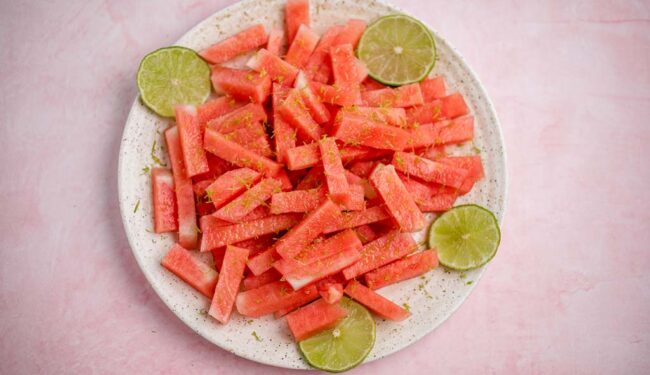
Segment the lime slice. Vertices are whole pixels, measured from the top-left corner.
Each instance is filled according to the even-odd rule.
[[[429,247],[437,249],[440,263],[446,267],[457,270],[467,270],[476,268],[485,264],[494,257],[500,242],[500,230],[494,214],[485,208],[475,205],[462,205],[454,208],[444,213],[432,223],[429,232]]]
[[[395,86],[421,81],[427,76],[435,64],[436,56],[436,49],[434,39],[428,28],[414,18],[400,14],[396,14],[379,18],[366,29],[359,42],[357,50],[357,55],[366,65],[369,75],[374,79],[384,84]]]
[[[350,369],[361,363],[373,348],[375,340],[375,322],[366,308],[344,296],[340,303],[348,312],[348,316],[335,327],[300,342],[299,347],[307,362],[313,367],[330,372],[342,372]]]
[[[206,100],[210,93],[211,87],[209,66],[193,50],[183,47],[173,46],[159,49],[145,56],[141,62],[137,75],[137,83],[142,100],[149,108],[161,116],[170,117],[174,116],[174,105],[189,104],[193,105],[200,104]]]

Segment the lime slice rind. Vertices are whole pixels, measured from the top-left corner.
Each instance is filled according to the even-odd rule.
[[[342,372],[350,369],[363,362],[374,346],[376,331],[375,321],[367,309],[346,297],[339,302],[348,311],[348,315],[335,327],[320,333],[299,343],[299,348],[306,361],[313,367],[330,372]]]
[[[428,233],[429,246],[437,250],[440,263],[447,268],[460,271],[466,271],[483,266],[495,256],[500,243],[501,235],[497,220],[492,212],[480,206],[471,204],[458,206],[444,213],[432,223]]]
[[[196,52],[188,48],[177,46],[172,46],[159,49],[150,53],[143,58],[140,64],[136,79],[142,102],[154,112],[165,117],[173,117],[175,105],[186,104],[195,105],[203,103],[209,97],[211,89],[210,69],[207,63],[200,58]]]
[[[427,77],[435,65],[436,57],[436,50],[434,37],[426,26],[416,19],[403,14],[394,14],[379,18],[367,27],[359,42],[357,49],[357,55],[366,65],[369,75],[374,79],[386,85],[397,86],[421,81]]]

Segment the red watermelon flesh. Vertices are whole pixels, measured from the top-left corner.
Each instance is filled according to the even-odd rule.
[[[320,299],[291,313],[286,316],[287,322],[296,342],[304,340],[327,329],[334,327],[337,323],[347,315],[347,310],[337,304],[328,304],[324,299]]]
[[[338,147],[335,140],[332,138],[325,138],[319,142],[319,146],[325,179],[325,185],[326,185],[329,197],[335,202],[341,204],[347,204],[350,198],[350,187],[346,178]]]
[[[334,43],[335,47],[337,45],[349,44],[355,49],[366,27],[366,23],[364,21],[357,19],[350,19],[339,33]]]
[[[189,105],[175,106],[175,117],[179,135],[180,142],[187,174],[190,177],[208,172],[209,168],[205,152],[203,148],[203,129],[200,124],[196,107]]]
[[[316,141],[320,139],[323,133],[319,124],[312,118],[302,97],[300,89],[292,89],[283,104],[278,108],[278,112],[286,122],[295,128],[300,138],[307,142]]]
[[[382,221],[390,218],[389,214],[383,206],[375,206],[374,207],[368,208],[362,211],[343,212],[340,218],[332,221],[323,229],[323,234],[331,233],[350,228],[354,228],[363,225]]]
[[[424,80],[419,83],[422,93],[424,101],[429,102],[444,97],[446,94],[446,87],[445,82],[443,77],[439,76],[438,77],[428,78]]]
[[[391,284],[419,276],[438,266],[438,260],[436,250],[427,250],[409,256],[367,273],[364,276],[367,286],[372,289],[378,289]]]
[[[454,118],[468,114],[469,110],[465,101],[463,97],[460,93],[453,93],[441,99],[442,103],[442,115],[446,118]]]
[[[228,96],[222,96],[217,98],[209,100],[197,107],[197,114],[200,126],[204,129],[208,121],[209,121],[226,114],[246,104],[245,102],[237,101],[233,98]]]
[[[246,128],[261,129],[260,136],[264,131],[261,123],[267,121],[267,116],[263,106],[257,103],[250,103],[246,105],[212,120],[207,123],[207,128],[215,130],[223,134],[227,134],[239,129]]]
[[[283,281],[276,281],[257,288],[238,293],[236,300],[236,307],[238,312],[242,315],[252,317],[260,317],[282,309],[288,308],[298,303],[299,306],[313,299],[314,294],[318,298],[318,292],[315,286],[310,286],[294,292],[289,284]]]
[[[377,233],[373,228],[368,225],[363,225],[354,229],[355,232],[363,245],[370,242],[378,238],[378,234]]]
[[[339,302],[343,296],[343,284],[334,282],[326,282],[321,284],[320,282],[316,285],[319,293],[323,300],[329,304],[335,304]]]
[[[353,106],[351,107],[344,107],[339,114],[341,115],[345,114],[356,115],[375,122],[386,123],[394,126],[405,127],[407,123],[406,111],[402,108],[389,108],[373,107]]]
[[[442,212],[451,209],[458,195],[455,189],[432,183],[424,183],[417,180],[401,174],[400,177],[406,189],[422,212]]]
[[[231,170],[218,177],[215,181],[206,188],[206,192],[217,210],[238,196],[249,187],[259,182],[262,177],[260,173],[248,168],[241,168],[239,169]]]
[[[425,227],[426,223],[424,216],[415,203],[397,174],[394,167],[390,165],[379,164],[369,178],[370,182],[386,206],[386,208],[402,231],[409,232],[419,231]]]
[[[474,120],[473,116],[469,115],[456,118],[452,120],[440,121],[435,123],[434,126],[437,130],[437,135],[436,144],[442,145],[447,144],[461,143],[473,139],[474,133]]]
[[[468,174],[466,170],[420,157],[412,153],[396,152],[392,162],[396,169],[405,174],[410,176],[414,176],[425,181],[432,182],[455,188],[460,188],[464,182]]]
[[[230,141],[234,142],[259,155],[265,157],[270,158],[274,155],[264,127],[261,123],[257,123],[256,126],[252,126],[238,129],[224,135],[224,138]]]
[[[269,76],[273,82],[277,82],[283,85],[291,86],[298,72],[298,68],[281,59],[281,58],[264,49],[260,49],[246,64],[248,67],[260,73],[260,76]]]
[[[249,250],[233,246],[228,246],[226,250],[214,295],[208,314],[224,325],[229,321],[233,306],[242,281],[247,258],[249,254]]]
[[[417,245],[409,233],[400,233],[397,231],[391,231],[385,235],[365,245],[361,251],[361,258],[358,262],[343,270],[343,274],[347,280],[351,279],[389,263],[415,251],[417,247]]]
[[[282,165],[268,158],[259,155],[234,142],[227,140],[222,134],[210,129],[206,129],[204,140],[204,146],[207,151],[235,165],[242,167],[247,167],[258,171],[272,177],[278,175],[282,169]]]
[[[319,238],[300,252],[292,259],[281,259],[274,263],[274,267],[284,274],[299,273],[304,267],[304,265],[314,263],[346,250],[361,250],[362,244],[354,231],[350,230],[346,230],[326,239]]]
[[[319,124],[323,124],[329,122],[331,118],[330,112],[317,95],[313,91],[304,73],[301,71],[297,76],[295,83],[295,88],[299,89],[301,93],[303,101],[313,119]]]
[[[328,199],[317,208],[306,216],[302,221],[292,228],[282,237],[278,241],[276,245],[276,249],[279,255],[286,259],[292,258],[299,253],[317,237],[322,233],[324,228],[331,222],[335,221],[341,216],[340,209],[335,203]]]
[[[301,25],[310,26],[309,1],[307,0],[287,0],[285,7],[285,19],[288,41],[292,43]]]
[[[299,221],[301,215],[291,214],[285,214],[283,215],[272,215],[261,219],[224,226],[207,226],[203,231],[203,235],[201,243],[201,251],[209,251],[216,248],[269,234],[275,233],[290,228]]]
[[[271,86],[271,79],[268,75],[251,70],[229,68],[215,65],[212,68],[211,80],[215,91],[226,94],[240,100],[251,101],[258,103],[263,103],[270,94]]]
[[[296,146],[297,134],[296,130],[283,119],[278,110],[289,93],[289,89],[277,83],[273,85],[273,98],[272,102],[273,108],[273,137],[276,155],[279,162],[285,162],[286,156],[286,151]]]
[[[238,197],[219,209],[213,216],[219,219],[235,223],[239,222],[247,215],[257,208],[260,207],[266,210],[262,205],[274,194],[281,191],[281,182],[275,179],[267,178],[250,188]]]
[[[218,64],[230,60],[235,57],[263,45],[267,42],[268,37],[263,25],[257,24],[236,34],[229,38],[215,44],[199,53],[200,56],[212,64]]]
[[[174,186],[174,179],[171,170],[164,168],[154,168],[151,170],[152,186],[153,216],[154,216],[154,232],[159,233],[177,231],[178,229],[176,196]]]
[[[409,133],[401,128],[367,120],[359,117],[342,115],[335,125],[334,137],[347,144],[355,146],[359,145],[388,150],[402,150],[406,146],[409,139]]]
[[[335,41],[340,31],[343,30],[343,26],[339,25],[334,25],[327,30],[322,36],[317,46],[308,61],[305,67],[305,73],[309,79],[318,81],[323,83],[327,83],[331,74],[331,66],[328,62],[329,56],[329,49]],[[326,71],[321,73],[324,68]]]
[[[355,280],[352,280],[345,288],[344,292],[353,299],[360,303],[379,316],[386,319],[397,321],[403,320],[409,317],[410,313],[401,307],[370,289],[364,286]]]
[[[178,244],[174,244],[162,260],[160,264],[176,275],[195,289],[207,297],[212,298],[217,282],[218,274],[214,269],[200,260],[187,250]]]
[[[292,212],[297,213],[301,213],[308,212],[317,208],[320,203],[326,198],[325,191],[320,188],[313,188],[315,189],[302,190],[298,190],[287,192],[281,192],[272,195],[270,205],[271,213],[275,214],[288,213]]]
[[[419,105],[409,108],[406,111],[407,122],[410,127],[416,127],[417,125],[433,123],[440,120],[444,118],[442,111],[442,103],[439,99]]]
[[[196,219],[196,210],[192,182],[187,173],[181,148],[180,139],[177,127],[172,127],[165,131],[165,137],[170,160],[171,162],[176,192],[179,232],[179,243],[184,247],[191,250],[197,246],[198,238],[198,230]]]
[[[308,25],[301,24],[293,40],[285,57],[285,61],[298,68],[303,68],[307,63],[318,43],[319,37]]]
[[[303,190],[312,189],[321,186],[322,182],[323,175],[323,171],[322,167],[317,166],[310,169],[308,173],[307,173],[296,187],[296,190]]]
[[[458,193],[463,194],[467,194],[473,187],[477,181],[484,177],[483,165],[479,156],[450,156],[438,159],[439,162],[459,168],[465,169],[468,173],[462,185],[458,189]]]
[[[272,54],[280,56],[281,54],[281,50],[283,46],[285,33],[282,29],[277,28],[270,30],[267,43],[266,48]]]
[[[283,274],[287,282],[296,290],[326,277],[337,273],[358,261],[361,257],[360,251],[362,243],[358,242],[358,248],[349,248],[330,256],[308,264],[298,269]]]
[[[267,284],[280,280],[281,274],[276,270],[272,268],[258,276],[253,275],[246,277],[243,281],[243,288],[245,291],[248,290],[255,289]]]
[[[364,105],[374,107],[400,107],[404,108],[423,104],[424,100],[422,94],[419,84],[415,83],[395,88],[387,88],[376,90],[364,91],[361,96],[361,99]]]

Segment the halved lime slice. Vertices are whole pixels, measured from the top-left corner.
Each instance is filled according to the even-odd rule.
[[[209,95],[211,90],[210,71],[208,64],[197,55],[195,51],[184,47],[173,46],[159,49],[145,56],[141,62],[137,75],[137,83],[142,100],[149,108],[161,116],[170,117],[174,116],[174,105],[189,104],[194,105],[203,103]]]
[[[342,372],[350,369],[361,363],[373,348],[375,340],[375,322],[367,309],[348,298],[344,297],[340,303],[348,311],[348,315],[335,327],[300,342],[299,347],[303,355],[309,364],[316,368],[330,372]]]
[[[497,220],[492,212],[482,207],[475,205],[463,205],[455,207],[438,217],[432,224],[429,230],[429,247],[437,249],[440,263],[446,267],[457,270],[467,270],[476,268],[485,264],[494,257],[500,242],[500,231]]]
[[[428,28],[414,18],[400,14],[396,14],[379,18],[366,29],[359,42],[357,50],[358,57],[365,63],[369,75],[374,79],[385,84],[395,86],[421,81],[427,76],[435,64],[436,56],[436,49],[434,39]]]

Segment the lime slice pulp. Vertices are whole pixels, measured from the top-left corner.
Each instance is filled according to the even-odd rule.
[[[395,86],[421,81],[429,74],[435,63],[436,57],[436,49],[434,39],[428,28],[414,18],[400,14],[396,14],[379,18],[366,29],[359,42],[357,50],[358,57],[365,63],[369,75],[374,79],[385,84]]]
[[[209,95],[211,90],[210,71],[208,64],[199,57],[194,50],[183,47],[173,46],[159,49],[145,56],[141,62],[137,75],[137,85],[143,102],[152,110],[161,116],[170,117],[174,116],[174,106],[184,104],[196,105],[205,101]]]
[[[339,302],[348,311],[348,315],[334,328],[322,332],[299,343],[299,347],[304,357],[312,367],[331,372],[340,372],[348,370],[360,364],[373,348],[375,340],[375,322],[367,309],[346,297]]]
[[[438,217],[432,224],[429,231],[429,247],[437,249],[440,263],[446,267],[457,270],[467,270],[477,268],[485,264],[494,257],[500,242],[500,230],[494,214],[485,208],[475,205],[464,205],[455,207]]]

